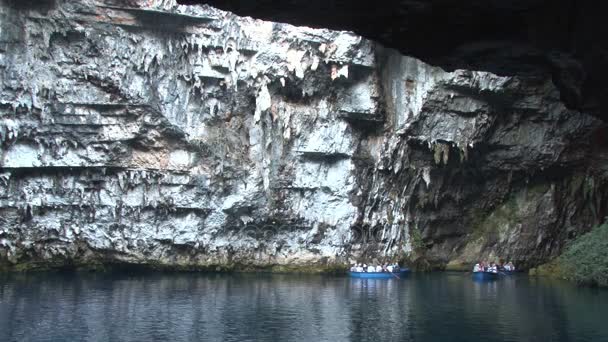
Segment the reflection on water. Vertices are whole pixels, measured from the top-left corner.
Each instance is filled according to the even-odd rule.
[[[415,274],[403,280],[355,279],[340,277],[281,275],[121,274],[59,274],[15,275],[0,277],[0,341],[26,340],[45,341],[156,341],[179,340],[231,341],[447,341],[608,341],[608,326],[604,322],[608,314],[608,291],[575,287],[566,283],[532,279],[522,276],[512,276],[491,282],[475,282],[465,274]]]

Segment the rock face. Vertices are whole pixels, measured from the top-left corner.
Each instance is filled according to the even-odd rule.
[[[608,72],[608,40],[600,38],[608,35],[608,24],[605,19],[608,3],[594,0],[480,0],[458,1],[434,0],[384,0],[381,4],[371,1],[352,2],[317,0],[294,0],[277,2],[273,0],[241,1],[236,0],[176,0],[182,4],[206,4],[242,15],[291,24],[351,31],[395,49],[408,56],[413,56],[449,71],[460,69],[489,71],[502,76],[524,75],[541,71],[550,72],[564,102],[569,108],[583,110],[608,122],[608,88],[603,78]]]
[[[396,52],[349,32],[306,28],[244,18],[206,6],[179,6],[171,1],[56,1],[26,2],[4,1],[0,7],[0,159],[0,263],[7,266],[121,263],[196,267],[215,266],[332,265],[359,259],[408,258],[422,266],[455,267],[482,258],[509,258],[523,266],[534,266],[557,255],[566,242],[602,221],[607,212],[608,128],[596,116],[566,108],[550,73],[537,72],[524,76],[499,76],[490,72],[459,69],[449,72]],[[568,76],[567,62],[559,60],[563,73]]]

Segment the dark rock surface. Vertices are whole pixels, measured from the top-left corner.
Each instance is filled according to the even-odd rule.
[[[557,256],[566,243],[604,220],[607,213],[608,128],[597,110],[603,104],[588,97],[589,72],[577,57],[564,50],[553,53],[537,48],[542,67],[533,63],[529,48],[487,51],[488,43],[445,55],[422,46],[411,51],[425,62],[345,31],[298,27],[241,17],[206,6],[178,6],[172,1],[70,1],[18,2],[5,0],[0,7],[0,263],[10,268],[108,263],[128,263],[182,268],[213,267],[329,266],[363,258],[408,258],[420,266],[459,268],[481,258],[506,258],[528,268]]]

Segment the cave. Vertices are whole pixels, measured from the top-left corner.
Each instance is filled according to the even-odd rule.
[[[19,269],[106,264],[163,266],[169,268],[243,270],[279,267],[333,270],[359,259],[397,259],[419,270],[468,270],[478,259],[510,260],[526,271],[558,259],[570,244],[604,223],[608,212],[608,89],[603,79],[608,73],[608,49],[603,15],[607,4],[586,0],[473,1],[421,0],[392,0],[384,3],[333,1],[154,0],[16,1],[0,1],[3,19],[0,23],[0,200],[0,269]]]

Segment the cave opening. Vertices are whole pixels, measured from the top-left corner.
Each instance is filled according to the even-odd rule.
[[[608,43],[604,38],[608,33],[608,27],[603,17],[608,11],[608,3],[589,0],[478,1],[414,0],[388,0],[379,4],[369,1],[319,0],[300,1],[296,0],[277,2],[269,0],[256,1],[238,0],[176,0],[181,4],[206,4],[242,15],[272,21],[289,23],[295,25],[351,31],[395,49],[406,55],[415,57],[449,71],[457,69],[482,70],[504,75],[551,74],[556,85],[560,90],[562,101],[571,108],[588,112],[608,121],[608,89],[602,79],[608,72]]]

